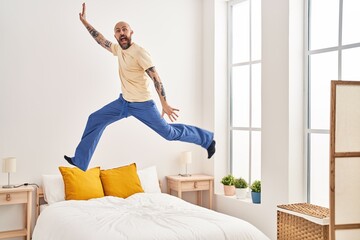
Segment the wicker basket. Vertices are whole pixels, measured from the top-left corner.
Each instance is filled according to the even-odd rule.
[[[329,209],[314,205],[306,203],[296,203],[298,204],[279,205],[278,208],[288,210],[285,212],[278,210],[277,213],[277,239],[280,240],[329,240],[329,225],[322,225],[313,222],[302,217],[290,213],[294,212],[307,215],[313,217],[320,219],[329,218]]]

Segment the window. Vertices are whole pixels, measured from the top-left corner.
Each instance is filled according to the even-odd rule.
[[[308,0],[307,4],[306,45],[307,76],[306,83],[307,98],[306,111],[307,118],[306,135],[306,143],[308,170],[308,201],[314,204],[329,207],[329,145],[330,141],[329,137],[330,111],[330,84],[331,80],[360,80],[360,69],[357,64],[360,60],[360,32],[358,26],[360,19],[360,2],[357,0]]]
[[[228,52],[229,72],[230,100],[229,132],[230,138],[230,170],[235,177],[242,177],[251,183],[255,180],[261,180],[261,0],[238,0],[228,2],[228,11],[229,15],[228,22],[229,29],[228,31],[229,47]]]

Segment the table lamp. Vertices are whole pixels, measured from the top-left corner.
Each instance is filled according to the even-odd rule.
[[[192,163],[192,152],[190,151],[186,151],[182,152],[181,156],[181,160],[182,164],[184,164],[186,168],[186,172],[185,174],[181,174],[181,176],[186,177],[192,176],[190,175],[192,174],[188,174],[188,165]]]
[[[3,165],[2,172],[7,173],[8,173],[8,185],[5,185],[1,187],[3,188],[13,188],[16,186],[14,185],[10,185],[10,173],[15,172],[16,172],[16,158],[13,157],[3,158]]]

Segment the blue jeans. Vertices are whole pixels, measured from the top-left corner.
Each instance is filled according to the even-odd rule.
[[[102,134],[106,127],[110,124],[121,119],[129,116],[133,116],[155,131],[164,138],[171,141],[176,140],[196,144],[206,149],[209,147],[213,139],[213,133],[197,127],[181,124],[168,124],[161,116],[153,100],[151,100],[144,102],[129,102],[124,99],[121,94],[119,98],[93,113],[89,116],[86,127],[81,140],[75,151],[75,155],[72,159],[72,161],[76,166],[85,171],[88,167],[90,161]]]

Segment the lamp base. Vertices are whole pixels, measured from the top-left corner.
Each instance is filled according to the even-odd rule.
[[[179,174],[179,176],[186,177],[190,177],[192,175],[190,174]]]
[[[2,188],[15,188],[15,185],[3,185]]]

